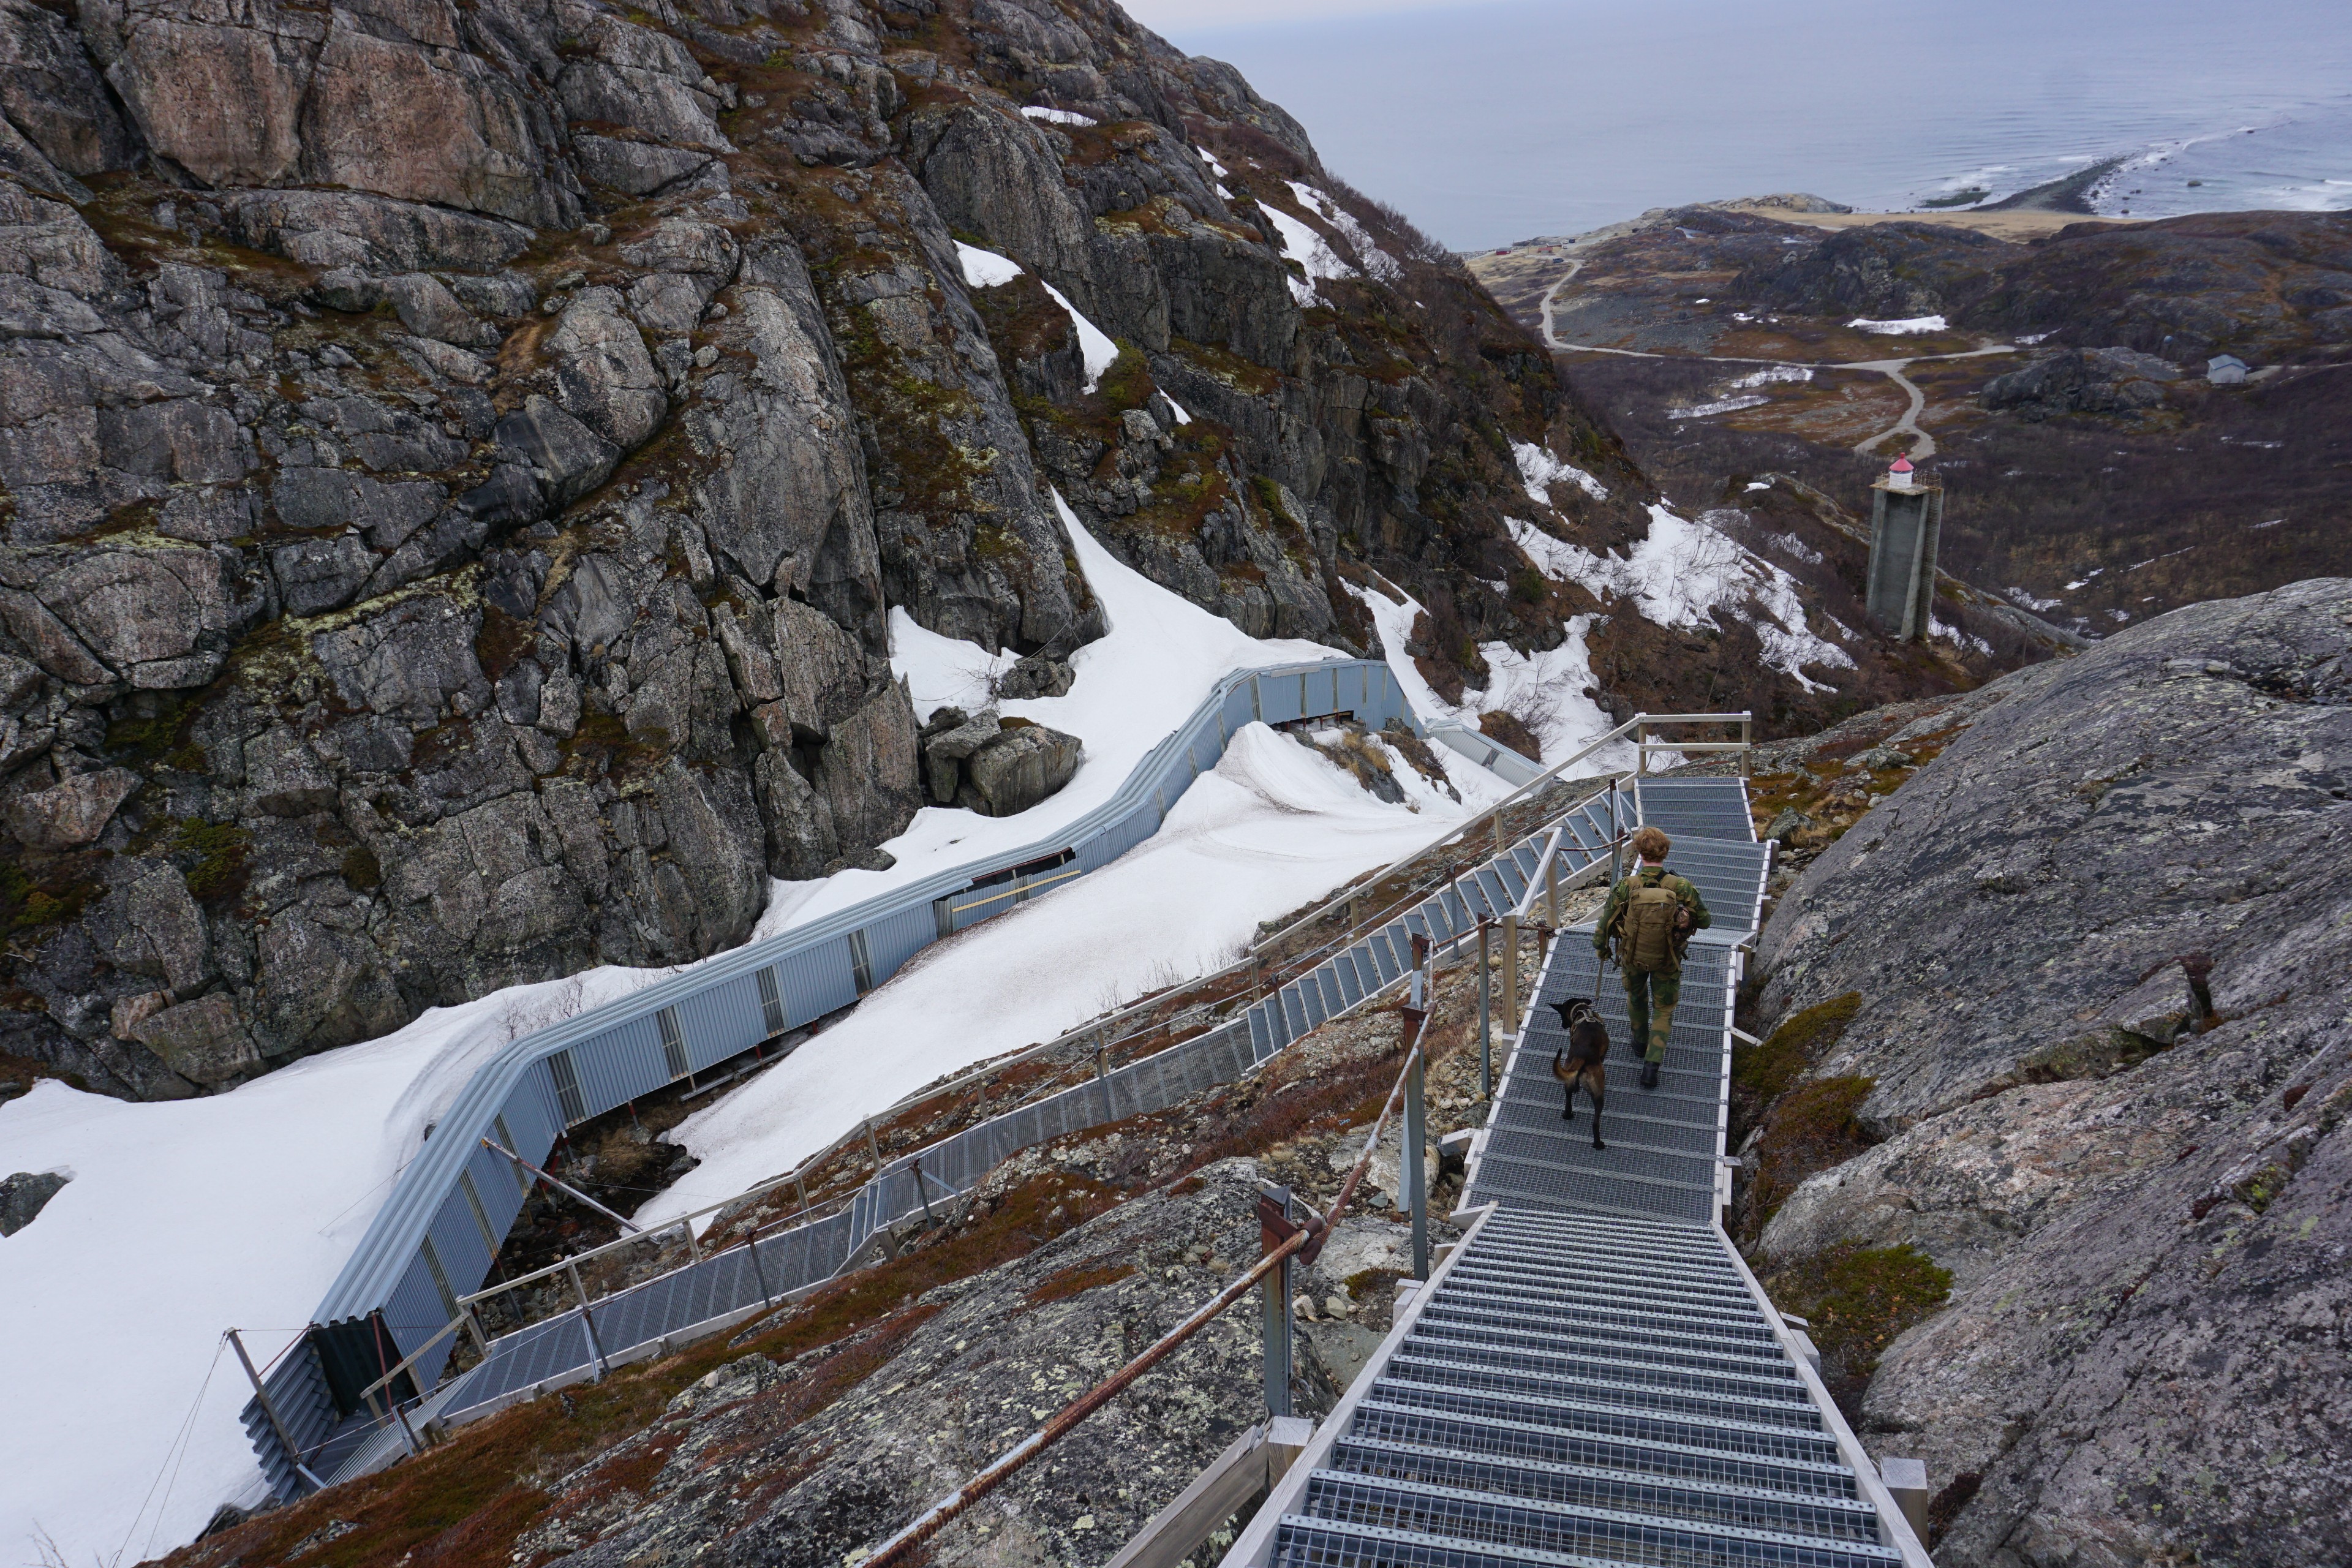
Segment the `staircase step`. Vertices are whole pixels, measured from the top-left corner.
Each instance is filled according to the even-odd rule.
[[[1494,1457],[1591,1466],[1638,1474],[1656,1479],[1748,1488],[1776,1495],[1856,1500],[1860,1495],[1851,1471],[1842,1465],[1766,1456],[1752,1456],[1526,1419],[1495,1407],[1449,1408],[1439,1403],[1398,1401],[1375,1389],[1360,1404],[1349,1435],[1418,1446],[1447,1447]]]
[[[1419,1382],[1475,1391],[1529,1393],[1688,1420],[1725,1420],[1816,1436],[1823,1430],[1819,1412],[1802,1396],[1772,1399],[1629,1379],[1610,1369],[1559,1373],[1486,1358],[1475,1361],[1428,1353],[1441,1347],[1407,1345],[1386,1363],[1399,1376]]]
[[[1753,1461],[1800,1462],[1832,1467],[1839,1463],[1834,1439],[1823,1434],[1801,1434],[1767,1424],[1721,1418],[1701,1419],[1630,1410],[1605,1401],[1508,1390],[1466,1390],[1415,1379],[1400,1371],[1379,1376],[1372,1391],[1388,1403],[1458,1414],[1492,1415],[1527,1423]]]
[[[1557,1504],[1454,1487],[1407,1485],[1329,1469],[1311,1473],[1301,1512],[1323,1523],[1368,1526],[1482,1547],[1631,1563],[1671,1563],[1694,1568],[1874,1568],[1900,1557],[1882,1547],[1739,1531],[1643,1512]]]
[[[1351,1433],[1337,1440],[1328,1459],[1331,1469],[1570,1506],[1614,1510],[1837,1543],[1878,1542],[1877,1518],[1868,1504],[1843,1499],[1781,1493],[1703,1481],[1668,1479],[1632,1471],[1499,1456],[1436,1446],[1402,1443]]]

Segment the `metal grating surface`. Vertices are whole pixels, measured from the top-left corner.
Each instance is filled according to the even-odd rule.
[[[1736,943],[1754,930],[1769,850],[1755,842],[1740,780],[1648,781],[1620,807],[1676,837],[1668,865],[1700,884],[1717,925],[1692,944],[1660,1087],[1641,1090],[1619,977],[1593,955],[1589,925],[1555,941],[1509,1054],[1486,1127],[1474,1148],[1466,1205],[1495,1205],[1363,1373],[1299,1475],[1286,1479],[1228,1564],[1408,1564],[1465,1568],[1503,1563],[1648,1564],[1659,1568],[1885,1568],[1909,1559],[1844,1458],[1835,1414],[1818,1404],[1717,1224],[1730,1047],[1727,1001],[1740,976]],[[1570,1126],[1549,1064],[1565,1039],[1547,1002],[1595,996],[1613,1037],[1603,1151],[1591,1148],[1591,1105],[1581,1098]],[[1598,814],[1579,813],[1580,828],[1600,837]]]

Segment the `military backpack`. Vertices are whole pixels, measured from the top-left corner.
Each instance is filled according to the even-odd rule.
[[[1674,940],[1676,919],[1681,908],[1677,894],[1661,879],[1658,885],[1643,885],[1637,877],[1623,910],[1621,968],[1635,971],[1669,971],[1677,967]]]

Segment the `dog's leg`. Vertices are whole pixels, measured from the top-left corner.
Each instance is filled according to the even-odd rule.
[[[1603,1106],[1604,1069],[1596,1064],[1586,1081],[1585,1087],[1593,1102],[1592,1131],[1592,1148],[1604,1151],[1607,1147],[1601,1137],[1601,1123]]]
[[[1578,1079],[1571,1076],[1563,1079],[1564,1092],[1564,1102],[1562,1115],[1563,1121],[1572,1125],[1573,1120]]]

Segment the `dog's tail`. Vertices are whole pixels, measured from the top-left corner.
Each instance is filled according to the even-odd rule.
[[[1563,1082],[1572,1082],[1577,1076],[1576,1072],[1566,1066],[1564,1052],[1557,1049],[1551,1068],[1552,1076]]]

